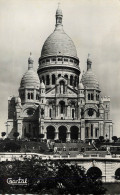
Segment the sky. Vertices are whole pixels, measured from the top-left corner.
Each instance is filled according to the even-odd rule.
[[[29,54],[31,51],[34,59],[34,68],[37,72],[38,64],[38,58],[40,57],[42,46],[47,38],[53,31],[55,27],[55,14],[59,1],[63,14],[63,26],[64,30],[71,38],[75,44],[80,62],[81,75],[86,69],[86,64],[88,52],[92,61],[92,69],[98,79],[101,90],[102,97],[106,96],[110,96],[111,100],[111,118],[113,122],[114,135],[120,136],[119,130],[120,122],[120,0],[0,0],[0,130],[1,132],[6,130],[5,123],[7,121],[8,103],[8,97],[13,95],[18,97],[18,91],[23,74],[27,71]]]

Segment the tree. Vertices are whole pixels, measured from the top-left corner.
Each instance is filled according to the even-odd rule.
[[[44,134],[40,134],[37,136],[41,139],[45,138],[44,137]]]
[[[62,186],[61,192],[65,194],[99,194],[105,193],[105,189],[102,187],[102,183],[101,180],[97,179],[94,178],[96,177],[88,177],[86,173],[84,168],[77,165],[70,165],[70,166],[64,163],[62,163],[62,164],[59,168],[57,178],[58,176],[59,180],[58,182],[62,184],[63,188]]]
[[[26,136],[29,140],[31,136],[30,133],[26,133],[25,136],[25,138]]]
[[[117,136],[113,136],[112,139],[114,142],[114,143],[118,140]]]
[[[21,146],[17,144],[14,142],[8,142],[5,144],[4,151],[7,152],[11,152],[9,151],[13,152],[17,152],[20,151]]]
[[[1,136],[4,137],[6,134],[6,132],[1,132]]]
[[[104,141],[104,137],[102,136],[99,137],[100,142],[103,142]]]
[[[18,186],[9,185],[5,182],[2,183],[2,186],[0,186],[0,193],[19,193],[40,194],[69,194],[73,195],[78,194],[100,194],[105,193],[105,189],[103,188],[102,183],[99,179],[94,179],[89,177],[88,178],[84,168],[77,165],[68,165],[68,162],[62,161],[45,160],[45,161],[40,158],[36,157],[32,157],[31,159],[29,158],[25,158],[24,161],[15,160],[14,162],[6,162],[0,164],[0,182],[5,181],[5,178],[12,178],[16,179],[20,177],[23,178],[27,178],[27,185]]]
[[[15,137],[15,141],[19,135],[19,133],[18,132],[14,132],[13,135]]]

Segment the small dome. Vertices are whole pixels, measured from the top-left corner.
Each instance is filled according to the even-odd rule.
[[[78,86],[79,89],[84,89],[84,87],[81,81]]]
[[[27,86],[32,87],[39,88],[40,87],[40,83],[39,78],[37,74],[38,73],[34,73],[36,72],[32,69],[28,69],[28,70],[23,76],[21,80],[20,88],[21,87],[29,87]]]
[[[40,88],[41,88],[45,89],[45,83],[44,85],[43,80],[40,84]]]
[[[84,73],[81,80],[84,86],[85,87],[99,89],[99,84],[96,77],[92,71],[92,69],[88,69],[85,74]]]

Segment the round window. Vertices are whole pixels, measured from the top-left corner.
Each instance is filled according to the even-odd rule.
[[[33,109],[28,109],[27,112],[28,115],[33,115],[34,112]]]
[[[93,116],[94,112],[94,111],[91,107],[88,111],[88,115],[91,116]]]

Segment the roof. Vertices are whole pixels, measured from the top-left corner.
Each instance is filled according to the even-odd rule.
[[[99,89],[99,84],[95,75],[92,71],[92,69],[88,69],[82,76],[82,79],[81,80],[84,86],[84,87],[91,88]]]
[[[54,31],[46,40],[42,48],[41,54],[41,58],[49,56],[63,55],[66,56],[77,57],[77,52],[74,44],[70,37],[64,32],[62,23],[62,19],[63,15],[62,16],[62,11],[59,7],[56,12],[56,23],[55,27],[56,26]]]
[[[21,87],[32,87],[39,88],[40,87],[40,83],[39,78],[37,74],[33,69],[33,68],[29,69],[28,70],[23,76],[21,80],[20,88]]]

